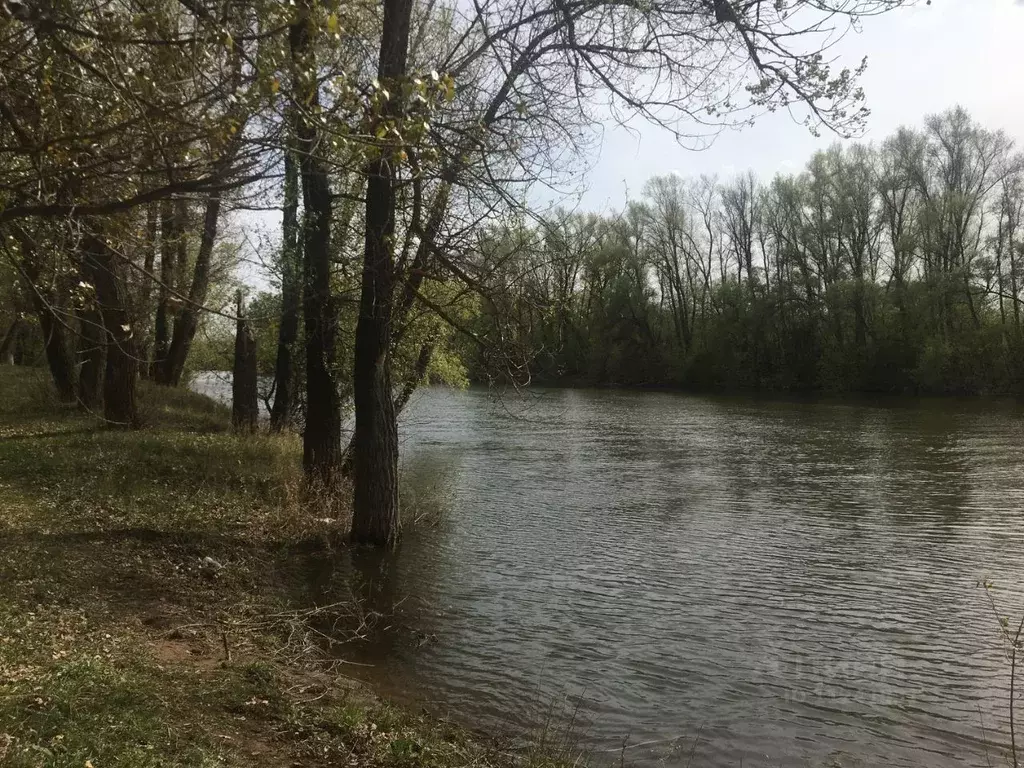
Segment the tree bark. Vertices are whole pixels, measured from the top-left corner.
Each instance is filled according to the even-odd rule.
[[[294,359],[294,346],[297,340],[301,295],[301,262],[298,249],[298,169],[294,154],[289,146],[284,152],[284,195],[281,262],[282,270],[282,301],[275,368],[275,397],[270,418],[271,430],[278,433],[290,425],[294,407],[294,396],[293,389],[295,382]]]
[[[179,386],[191,346],[198,328],[200,313],[207,297],[210,281],[212,255],[218,232],[219,218],[221,207],[221,197],[219,193],[214,193],[208,198],[205,211],[203,229],[200,245],[195,264],[187,303],[179,310],[174,325],[173,337],[170,343],[164,363],[157,371],[157,383],[173,386]]]
[[[77,357],[79,362],[78,391],[78,401],[81,406],[90,411],[98,411],[102,401],[102,388],[104,373],[105,345],[105,333],[101,313],[94,305],[79,313],[79,325]]]
[[[256,343],[246,318],[241,292],[237,296],[237,313],[232,385],[232,425],[236,433],[254,433],[258,426],[258,403],[257,352]]]
[[[106,334],[107,350],[103,392],[105,421],[114,426],[136,428],[140,425],[136,401],[137,357],[128,310],[127,291],[114,255],[99,235],[87,234],[83,242],[85,269],[95,287],[96,297]]]
[[[315,76],[316,65],[309,41],[310,14],[308,4],[304,3],[299,6],[299,17],[291,27],[289,39],[298,84],[296,100],[303,110],[297,117],[297,141],[305,218],[303,230],[303,312],[306,354],[306,421],[303,436],[303,464],[307,479],[324,488],[332,486],[338,477],[341,457],[340,440],[340,400],[332,369],[334,361],[335,313],[331,295],[330,233],[332,210],[332,198],[326,169],[319,155],[320,134],[316,115],[319,104],[319,91]]]
[[[353,381],[355,428],[353,443],[354,476],[352,538],[353,542],[392,547],[397,541],[400,529],[398,475],[398,434],[391,379],[391,332],[394,296],[394,244],[396,197],[394,165],[386,144],[381,149],[381,157],[368,165],[367,174],[364,257],[359,315],[356,330]],[[397,94],[401,92],[401,80],[406,72],[412,0],[385,0],[378,72],[378,81]],[[400,99],[388,100],[382,119],[400,117]]]

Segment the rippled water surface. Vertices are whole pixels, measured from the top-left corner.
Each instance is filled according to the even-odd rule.
[[[586,745],[617,759],[625,739],[627,761],[686,766],[698,731],[693,766],[983,766],[1004,760],[995,746],[1005,732],[1007,669],[990,607],[978,580],[993,579],[1007,608],[1021,608],[1024,522],[1024,422],[1017,407],[949,401],[841,404],[564,390],[498,400],[485,391],[420,393],[402,425],[407,500],[423,510],[440,503],[441,522],[411,535],[388,567],[388,593],[401,603],[396,623],[408,634],[363,660],[374,663],[373,675],[396,690],[411,690],[431,705],[483,726],[537,724],[551,703],[583,696],[578,729]]]
[[[419,393],[402,423],[406,502],[418,511],[439,514],[439,524],[419,527],[374,577],[397,610],[389,628],[356,657],[378,684],[481,727],[530,727],[544,721],[548,707],[581,701],[576,730],[586,747],[644,766],[1005,766],[1008,665],[1000,649],[997,624],[979,580],[993,579],[1007,612],[1024,610],[1024,412],[1014,405],[973,402],[805,402],[642,393],[560,390],[498,400],[484,390],[458,392],[436,389]]]

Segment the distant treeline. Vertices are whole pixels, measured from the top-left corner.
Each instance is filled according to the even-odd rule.
[[[927,119],[923,130],[902,129],[879,145],[850,144],[814,154],[803,173],[761,181],[750,173],[722,184],[713,178],[656,177],[646,184],[642,198],[613,216],[560,212],[545,223],[489,232],[484,249],[511,289],[495,297],[478,321],[480,332],[515,339],[534,381],[580,384],[710,388],[813,389],[938,393],[1018,392],[1024,389],[1021,322],[1021,270],[1024,259],[1024,161],[1006,134],[981,128],[960,108]]]

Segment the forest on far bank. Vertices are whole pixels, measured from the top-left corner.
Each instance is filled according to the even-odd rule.
[[[512,263],[527,279],[514,281],[517,290],[502,310],[517,317],[536,380],[586,384],[947,394],[1018,393],[1024,388],[1021,305],[1024,252],[1024,158],[1005,134],[979,125],[962,108],[926,118],[922,129],[904,128],[878,144],[841,143],[814,155],[801,173],[760,180],[751,173],[729,180],[658,177],[647,182],[641,199],[610,215],[560,214],[534,229],[496,233],[489,248],[514,250],[525,240],[534,245]]]
[[[480,231],[475,244],[482,258],[501,267],[507,289],[465,307],[459,336],[435,362],[432,378],[449,383],[493,381],[494,367],[474,341],[510,331],[522,381],[573,386],[674,387],[699,390],[840,391],[937,394],[1016,394],[1024,389],[1021,302],[1024,253],[1024,160],[1007,135],[981,127],[961,108],[927,118],[922,129],[904,128],[878,144],[840,143],[812,157],[802,172],[762,180],[750,173],[731,179],[656,176],[620,211],[604,214],[562,211]],[[272,291],[258,294],[251,306],[263,374],[272,377],[281,295]],[[234,330],[226,325],[208,334],[196,363],[204,368],[230,369]]]

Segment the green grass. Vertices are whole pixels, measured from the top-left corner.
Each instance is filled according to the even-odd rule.
[[[354,631],[364,618],[355,600],[310,614],[300,566],[314,543],[330,541],[333,531],[302,504],[300,443],[295,436],[236,437],[230,433],[228,409],[187,391],[144,386],[140,394],[146,428],[133,432],[105,428],[97,418],[54,401],[44,371],[0,366],[0,765],[16,768],[205,768],[215,766],[374,766],[397,768],[553,763],[538,752],[519,759],[448,724],[392,708],[338,673],[315,640],[313,622],[327,620]],[[207,555],[226,566],[214,580],[199,565]]]
[[[293,436],[239,439],[229,433],[230,416],[225,408],[197,394],[147,386],[142,391],[146,428],[138,432],[106,429],[92,416],[47,401],[37,371],[26,374],[14,368],[0,366],[0,481],[18,506],[25,506],[24,517],[5,516],[0,525],[8,530],[23,525],[34,530],[58,521],[63,532],[136,527],[165,531],[231,530],[246,535],[289,500],[286,494],[300,479],[299,441]],[[60,508],[59,519],[53,516],[53,507]]]

